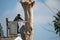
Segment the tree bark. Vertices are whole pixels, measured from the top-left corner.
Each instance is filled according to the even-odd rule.
[[[25,40],[33,40],[33,13],[32,13],[32,8],[35,2],[34,0],[32,3],[31,0],[26,0],[25,2],[22,2],[22,0],[20,2],[24,10],[24,14],[25,14],[25,21],[28,21],[25,23],[25,30],[27,30],[25,31],[27,33],[25,34]],[[27,31],[27,32],[26,31]],[[22,35],[21,36],[22,36]]]

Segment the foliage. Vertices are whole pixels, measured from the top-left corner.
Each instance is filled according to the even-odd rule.
[[[2,27],[0,22],[0,36],[3,36],[3,32]]]
[[[57,35],[58,33],[60,37],[60,13],[59,11],[55,17],[54,15],[55,19],[53,22],[54,22],[54,26],[56,33]]]

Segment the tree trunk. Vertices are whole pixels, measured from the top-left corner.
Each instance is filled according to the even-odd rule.
[[[27,0],[24,2],[22,2],[22,0],[20,2],[24,10],[25,17],[25,21],[27,21],[25,24],[25,31],[26,29],[25,33],[26,31],[25,36],[25,40],[33,40],[33,15],[32,8],[34,4],[34,0],[32,3],[31,0]]]

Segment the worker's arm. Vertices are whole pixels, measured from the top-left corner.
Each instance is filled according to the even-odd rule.
[[[20,20],[24,20],[20,17],[19,18]]]

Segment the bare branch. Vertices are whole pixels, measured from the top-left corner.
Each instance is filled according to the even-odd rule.
[[[20,0],[20,3],[24,2],[22,1],[24,0]]]
[[[26,0],[26,2],[31,2],[31,0]]]

